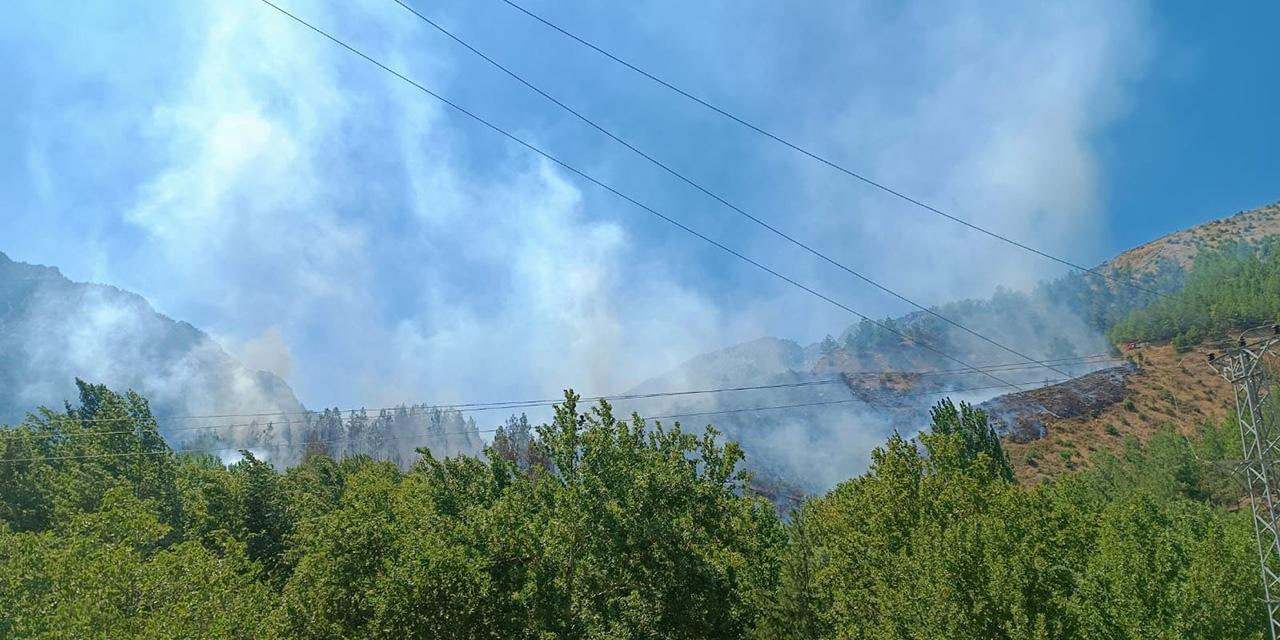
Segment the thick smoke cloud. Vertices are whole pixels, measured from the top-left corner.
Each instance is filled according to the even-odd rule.
[[[850,317],[744,267],[506,144],[256,2],[211,2],[87,9],[78,17],[35,2],[20,6],[12,69],[52,64],[51,73],[0,72],[25,97],[4,108],[7,121],[31,123],[15,132],[22,158],[3,160],[18,188],[1,203],[12,215],[14,258],[63,266],[73,278],[110,282],[144,295],[161,311],[204,328],[244,360],[283,375],[307,405],[349,407],[554,396],[563,386],[594,394],[623,391],[702,352],[771,334],[809,343],[850,323]],[[977,221],[1060,252],[1093,258],[1083,241],[1097,235],[1099,180],[1092,139],[1124,106],[1128,81],[1141,70],[1149,48],[1141,4],[1099,2],[1067,8],[1013,2],[892,5],[848,3],[797,10],[767,3],[538,6],[638,60],[840,160]],[[732,199],[924,303],[986,295],[998,284],[1024,287],[1056,268],[968,233],[780,150],[656,91],[498,8],[456,3],[432,7],[461,33]],[[389,3],[295,1],[288,8],[661,208],[874,316],[901,313],[902,307],[728,216],[507,83]],[[880,437],[879,427],[850,436],[850,452]],[[68,36],[103,32],[96,23],[121,31],[128,39]],[[94,378],[97,359],[62,363]],[[110,309],[87,322],[112,325]]]

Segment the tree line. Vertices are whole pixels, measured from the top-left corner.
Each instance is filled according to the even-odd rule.
[[[1094,274],[1069,273],[1052,280],[1041,281],[1027,293],[998,287],[990,298],[953,301],[933,308],[931,313],[919,311],[875,322],[865,319],[847,328],[838,338],[828,335],[818,344],[818,353],[825,356],[845,355],[870,368],[952,368],[954,363],[935,353],[920,350],[918,344],[934,345],[946,352],[980,360],[1006,354],[991,351],[990,345],[967,334],[941,318],[988,333],[1021,338],[1027,344],[1019,345],[1039,357],[1056,359],[1077,356],[1070,325],[1062,319],[1073,316],[1079,319],[1080,330],[1102,334],[1139,311],[1183,289],[1188,275],[1176,262],[1162,258],[1149,270],[1115,269],[1107,280]]]
[[[1031,488],[1015,484],[1007,457],[981,410],[943,400],[919,436],[894,435],[873,452],[870,468],[782,519],[770,503],[751,493],[738,446],[715,433],[616,417],[607,402],[583,408],[571,391],[544,426],[513,418],[482,457],[437,458],[424,448],[408,468],[360,454],[337,459],[318,453],[283,471],[248,453],[231,465],[209,454],[174,453],[160,435],[144,398],[82,383],[78,406],[38,412],[0,435],[0,637],[301,638],[1262,638],[1263,623],[1252,531],[1237,488],[1223,471],[1200,461],[1229,458],[1238,444],[1227,425],[1205,425],[1194,439],[1166,431],[1084,471]]]

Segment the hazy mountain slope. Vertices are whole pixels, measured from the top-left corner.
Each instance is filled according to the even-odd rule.
[[[699,355],[658,378],[646,381],[635,387],[630,393],[647,393],[677,388],[706,388],[723,386],[729,383],[752,381],[762,381],[786,372],[805,370],[805,354],[799,344],[789,340],[767,337]]]
[[[143,297],[108,285],[72,282],[55,268],[15,262],[0,252],[0,423],[15,423],[39,406],[59,407],[77,397],[76,378],[122,390],[135,390],[148,399],[167,439],[182,446],[211,450],[225,457],[235,457],[237,448],[246,448],[283,466],[299,461],[307,452],[332,454],[365,453],[407,464],[417,457],[413,449],[426,446],[439,456],[478,455],[484,447],[474,422],[451,410],[414,406],[367,416],[362,412],[307,412],[284,380],[269,372],[247,370],[206,334],[187,323],[176,321],[156,312]],[[256,416],[190,419],[180,416],[251,414]]]
[[[1066,385],[1001,399],[1006,381],[1028,388],[1054,385],[1063,374],[1035,366],[924,312],[884,320],[900,337],[862,321],[808,347],[780,338],[764,338],[701,355],[632,389],[634,394],[774,384],[775,388],[617,402],[619,410],[696,426],[711,423],[743,446],[761,485],[777,494],[821,489],[864,469],[869,450],[893,430],[909,434],[926,425],[929,406],[944,396],[987,404],[1019,435],[1010,441],[1021,478],[1031,479],[1086,463],[1091,452],[1108,449],[1125,435],[1146,436],[1167,419],[1186,429],[1221,412],[1208,404],[1215,380],[1190,374],[1185,366],[1164,366],[1159,346],[1143,351],[1135,373],[1107,374]],[[245,446],[288,464],[310,450],[374,453],[407,462],[416,446],[428,446],[439,455],[480,452],[481,444],[475,424],[454,413],[423,406],[377,416],[304,412],[286,383],[269,372],[246,370],[199,329],[156,313],[142,297],[109,286],[71,282],[54,268],[17,263],[0,253],[0,421],[13,422],[40,404],[58,406],[75,395],[74,378],[139,391],[151,400],[157,415],[270,413],[217,437],[191,430],[174,437],[209,447]],[[1071,378],[1116,366],[1115,351],[1103,333],[1117,321],[1155,298],[1090,277],[1071,274],[1027,292],[998,291],[989,299],[951,302],[936,311],[1037,359],[1055,359],[1054,366]],[[1256,241],[1280,231],[1280,206],[1272,205],[1171,234],[1121,254],[1100,267],[1136,275],[1146,287],[1176,291],[1197,252],[1236,242]],[[1007,365],[989,375],[962,371],[959,364],[921,347],[922,342],[974,365]],[[1057,406],[1090,408],[1082,414],[1065,415]],[[162,421],[163,431],[180,427],[174,421]],[[1165,406],[1190,409],[1174,415]],[[942,370],[945,374],[901,373]],[[183,430],[202,423],[182,422]],[[1047,436],[1034,441],[1026,433]]]
[[[55,268],[15,262],[0,252],[0,364],[0,421],[13,422],[38,405],[58,406],[77,395],[73,380],[77,377],[119,389],[133,389],[149,398],[157,415],[228,413],[297,413],[302,407],[287,384],[270,372],[245,370],[204,333],[186,323],[175,321],[155,311],[142,297],[107,285],[71,282]]]
[[[1113,449],[1123,436],[1094,437],[1114,430],[1144,438],[1169,419],[1186,431],[1199,420],[1220,417],[1222,406],[1208,406],[1215,381],[1191,373],[1181,363],[1167,366],[1160,348],[1138,357],[1156,359],[1132,373],[1100,373],[1079,383],[998,400],[1009,389],[990,376],[961,372],[939,375],[903,375],[884,372],[962,369],[960,365],[918,345],[923,342],[973,365],[1011,364],[993,375],[1031,389],[1061,382],[1063,375],[1035,365],[921,311],[882,321],[906,337],[896,336],[864,321],[804,349],[788,341],[766,338],[700,356],[636,388],[644,392],[702,386],[723,387],[843,378],[843,385],[706,395],[644,404],[650,414],[704,412],[837,400],[840,404],[769,411],[747,411],[682,418],[686,422],[712,422],[747,450],[749,467],[809,488],[856,473],[865,465],[866,443],[876,443],[893,430],[911,434],[926,424],[928,407],[943,395],[988,405],[1012,423],[1027,417],[1043,441],[1013,443],[1021,478],[1032,479],[1083,464],[1092,450]],[[1120,365],[1118,352],[1104,334],[1113,324],[1157,297],[1086,275],[1070,274],[1026,292],[999,290],[989,299],[951,302],[935,309],[941,314],[1034,358],[1058,360],[1053,366],[1072,378]],[[1121,269],[1145,287],[1168,293],[1179,289],[1196,253],[1240,242],[1256,242],[1280,232],[1280,206],[1270,205],[1171,234],[1123,253],[1098,267],[1112,273]],[[1105,400],[1106,407],[1059,420],[1043,407],[1091,407]],[[1188,411],[1175,416],[1166,398],[1175,390],[1189,397],[1180,406]],[[1138,414],[1122,408],[1130,398],[1139,405]],[[1078,445],[1084,452],[1062,452]]]
[[[657,399],[626,405],[646,416],[679,415],[686,424],[712,424],[744,447],[748,465],[763,482],[795,485],[810,491],[822,490],[866,468],[869,451],[893,431],[911,434],[928,424],[928,407],[946,395],[975,402],[997,395],[1006,383],[1036,387],[1064,376],[1060,373],[1022,364],[1021,359],[927,314],[915,313],[883,321],[907,338],[903,338],[864,322],[847,328],[839,336],[804,349],[789,341],[767,338],[702,355],[632,390],[641,393],[671,390],[826,382],[830,383]],[[989,300],[956,302],[939,309],[942,314],[1036,358],[1063,360],[1054,367],[1073,377],[1108,365],[1110,347],[1101,331],[1092,328],[1086,316],[1075,311],[1056,290],[1046,289],[1029,294],[1002,291]],[[960,365],[918,345],[924,343],[975,365],[1014,365],[988,375],[966,372]],[[952,373],[917,375],[902,372],[940,370]]]

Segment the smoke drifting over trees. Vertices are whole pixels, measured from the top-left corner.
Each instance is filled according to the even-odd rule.
[[[714,436],[616,418],[607,403],[586,409],[569,393],[551,423],[534,427],[516,419],[485,461],[471,457],[440,459],[423,448],[408,469],[358,453],[337,459],[317,453],[283,473],[251,454],[227,467],[211,455],[174,455],[163,441],[142,397],[82,384],[79,404],[65,412],[43,410],[0,436],[0,635],[10,637],[74,636],[228,638],[381,637],[517,638],[674,637],[759,638],[929,637],[966,638],[1258,638],[1264,625],[1248,512],[1233,512],[1241,490],[1220,471],[1197,462],[1224,457],[1234,446],[1231,424],[1205,426],[1195,439],[1166,432],[1086,472],[1030,489],[1010,482],[1008,460],[982,412],[966,404],[941,403],[917,440],[894,434],[872,452],[870,469],[800,508],[784,523],[740,473],[741,449]]]

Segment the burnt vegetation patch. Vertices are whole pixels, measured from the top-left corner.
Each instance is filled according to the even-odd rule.
[[[1048,434],[1045,420],[1051,418],[1062,420],[1084,417],[1095,418],[1103,411],[1124,401],[1129,377],[1141,374],[1141,370],[1131,362],[1120,366],[1099,370],[1071,380],[1029,391],[1004,395],[983,403],[979,406],[988,413],[993,427],[1001,435],[1014,442],[1024,443],[1043,438]]]

